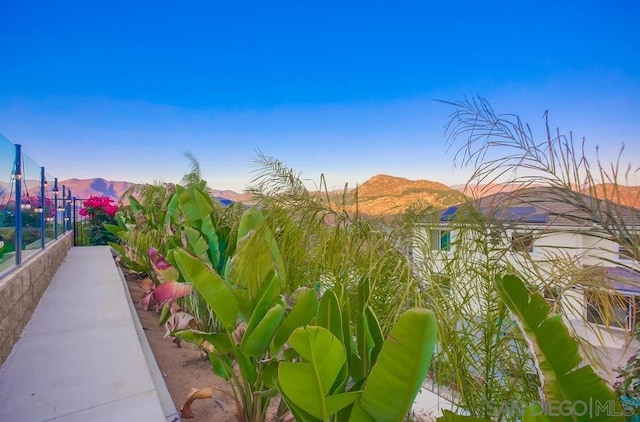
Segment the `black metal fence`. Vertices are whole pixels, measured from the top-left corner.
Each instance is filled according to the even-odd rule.
[[[74,197],[72,201],[72,207],[71,211],[72,221],[72,226],[74,233],[74,246],[85,246],[90,245],[90,242],[87,224],[88,217],[85,215],[81,215],[80,212],[84,206],[85,198],[76,198]]]

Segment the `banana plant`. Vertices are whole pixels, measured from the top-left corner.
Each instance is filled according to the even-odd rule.
[[[281,362],[278,371],[278,388],[297,421],[351,421],[355,422],[402,421],[407,415],[426,376],[436,342],[437,325],[434,314],[430,311],[418,308],[409,309],[402,314],[382,344],[374,363],[357,383],[350,375],[346,344],[350,343],[351,337],[344,337],[341,325],[342,312],[337,305],[336,295],[329,291],[324,296],[332,298],[321,303],[318,319],[330,327],[316,326],[300,327],[293,332],[288,341],[291,346],[299,355],[299,362]],[[321,316],[324,311],[329,315]]]
[[[221,274],[217,270],[216,255],[211,253],[210,242],[202,239],[213,239],[202,227],[186,237],[186,248],[181,247],[174,250],[172,255],[183,278],[194,286],[221,323],[221,330],[217,332],[207,332],[187,330],[171,334],[199,345],[207,342],[213,346],[208,354],[215,373],[230,382],[237,405],[237,417],[239,421],[259,421],[264,419],[270,399],[277,394],[276,379],[278,361],[285,355],[284,342],[296,328],[310,323],[317,313],[318,301],[312,289],[301,290],[297,301],[287,313],[287,305],[282,294],[285,274],[278,248],[270,231],[262,222],[263,216],[255,207],[244,212],[240,221],[234,255],[225,264]],[[188,217],[194,226],[206,219],[206,210],[202,209],[201,214],[193,213]],[[234,370],[236,364],[239,371]]]
[[[589,420],[608,421],[624,421],[622,408],[612,389],[596,374],[590,365],[584,365],[576,340],[571,337],[560,314],[549,315],[550,308],[545,299],[538,293],[529,293],[524,283],[518,277],[509,275],[495,278],[498,293],[511,312],[519,327],[528,341],[541,382],[540,400],[543,410],[552,410],[558,407],[558,412],[541,412],[529,407],[526,420],[535,421],[549,420],[553,421],[558,420],[583,421]],[[607,407],[607,412],[603,409],[594,409],[588,406]],[[567,403],[572,405],[567,412]],[[591,410],[601,410],[596,413]]]
[[[177,239],[174,233],[167,232],[164,221],[167,215],[167,205],[175,195],[172,191],[161,185],[136,185],[136,192],[130,191],[127,200],[130,204],[123,208],[116,216],[116,224],[104,226],[107,230],[118,238],[119,242],[109,245],[116,250],[127,267],[136,271],[145,273],[152,277],[158,285],[161,281],[155,275],[152,263],[148,254],[149,248],[154,248],[165,254],[169,249],[177,244]],[[134,193],[140,197],[140,201],[134,197]]]
[[[522,410],[522,415],[513,414],[505,415],[513,418],[517,417],[526,422],[579,421],[625,421],[624,415],[630,409],[623,409],[615,394],[595,372],[591,366],[583,363],[576,340],[571,337],[566,326],[563,322],[561,314],[550,315],[550,308],[545,299],[537,292],[530,293],[521,279],[512,275],[497,277],[495,281],[497,292],[508,308],[529,344],[541,383],[539,403],[533,403],[521,409],[513,409],[509,403],[503,410],[511,412]],[[456,422],[491,421],[489,419],[460,415],[445,410],[443,416],[437,419],[441,422]],[[506,417],[500,414],[496,417]]]

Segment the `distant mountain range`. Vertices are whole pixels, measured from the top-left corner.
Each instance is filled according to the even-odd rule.
[[[135,183],[124,181],[109,181],[101,178],[85,179],[74,179],[58,181],[60,192],[62,189],[63,184],[66,189],[70,189],[73,197],[86,199],[92,196],[106,196],[118,200],[128,188],[129,189]]]
[[[480,197],[495,193],[499,190],[514,188],[507,185],[487,185],[472,187],[461,185],[448,186],[438,182],[425,180],[410,180],[405,178],[379,174],[358,186],[358,211],[363,214],[379,217],[398,215],[411,207],[418,209],[431,208],[442,209],[460,202],[468,196]],[[62,185],[71,190],[72,195],[77,198],[87,198],[92,195],[107,196],[117,200],[135,183],[124,181],[111,181],[100,178],[92,179],[70,179],[58,182],[61,191]],[[595,190],[597,196],[604,197],[628,206],[640,207],[640,186],[619,186],[615,193],[611,185],[598,185]],[[212,190],[212,195],[236,202],[251,203],[251,195],[245,192],[241,193],[230,190]],[[344,198],[346,211],[355,212],[356,192],[354,188],[347,192]],[[0,182],[0,195],[7,196],[11,189],[9,185]],[[37,195],[37,186],[28,186],[28,190],[31,195]]]
[[[401,214],[411,207],[418,209],[432,208],[443,209],[465,200],[465,195],[457,190],[438,182],[423,180],[411,180],[404,178],[381,174],[369,179],[359,186],[357,192],[357,204],[358,212],[368,216],[385,217]],[[346,210],[353,213],[356,207],[355,199],[356,191],[352,190],[349,194]]]

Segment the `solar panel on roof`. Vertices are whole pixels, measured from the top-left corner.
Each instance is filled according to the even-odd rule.
[[[440,219],[442,221],[448,221],[452,220],[459,207],[457,206],[453,206],[441,212]]]
[[[548,215],[546,214],[536,213],[538,214],[533,214],[526,217],[525,217],[523,221],[527,223],[546,223],[548,220]]]
[[[505,209],[494,212],[494,218],[509,221],[525,221],[527,217],[531,216],[534,213],[535,209],[534,207],[508,207]]]

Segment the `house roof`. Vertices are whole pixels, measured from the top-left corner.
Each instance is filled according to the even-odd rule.
[[[598,266],[594,267],[585,267],[589,272],[586,274],[592,274],[599,278],[601,277],[604,282],[617,291],[623,294],[640,295],[640,273],[629,268],[618,266],[611,267],[603,266]]]
[[[624,291],[640,295],[640,273],[623,267],[603,267],[604,275],[606,279],[610,282],[612,287],[619,291]]]
[[[508,192],[501,192],[473,200],[466,204],[457,205],[444,210],[440,215],[440,221],[452,221],[459,217],[462,208],[469,206],[479,211],[484,217],[505,223],[534,225],[559,226],[591,227],[595,225],[606,226],[623,225],[634,231],[640,229],[640,209],[624,206],[608,200],[598,199],[569,189],[553,187],[530,187]]]

